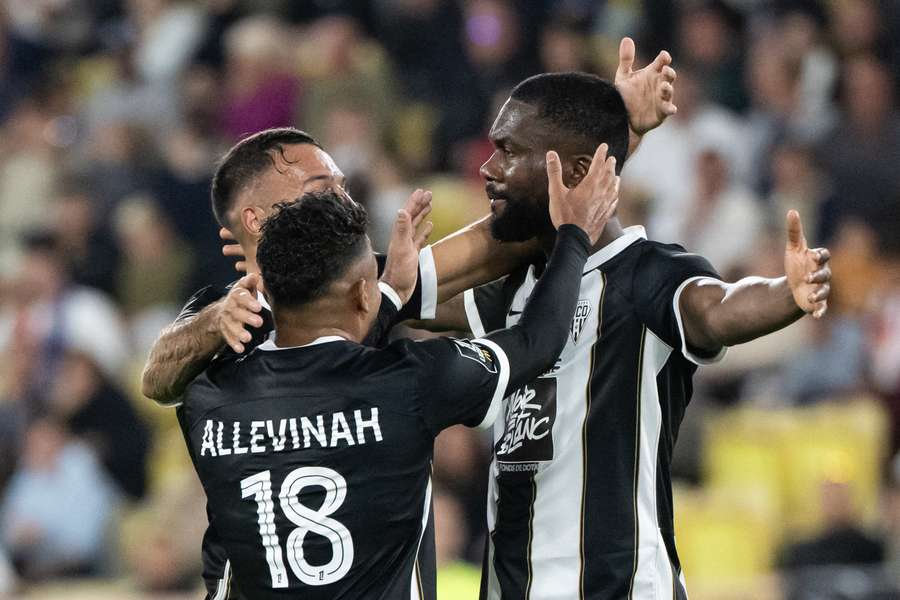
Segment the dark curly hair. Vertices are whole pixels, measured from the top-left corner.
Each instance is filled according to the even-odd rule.
[[[366,248],[368,217],[363,207],[332,191],[310,192],[291,203],[281,203],[275,206],[275,212],[264,222],[256,258],[267,290],[277,306],[299,307],[322,296],[334,281],[340,278]]]
[[[308,144],[321,148],[320,144],[308,133],[292,127],[283,127],[264,130],[244,138],[234,145],[221,160],[214,173],[211,185],[211,199],[214,216],[221,226],[228,228],[227,213],[232,208],[236,195],[273,163],[272,152],[283,154],[285,145]]]

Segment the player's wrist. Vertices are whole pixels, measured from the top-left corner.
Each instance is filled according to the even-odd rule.
[[[400,303],[401,307],[409,301],[415,289],[415,276],[411,282],[405,281],[403,277],[398,277],[393,273],[386,269],[383,275],[379,281],[379,286],[385,294],[385,289],[381,286],[386,286],[396,295],[397,299]]]

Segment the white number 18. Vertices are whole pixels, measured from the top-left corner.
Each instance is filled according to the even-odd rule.
[[[301,467],[289,473],[283,482],[278,496],[282,512],[296,527],[288,536],[286,546],[289,565],[298,579],[307,585],[318,586],[334,583],[344,577],[352,566],[354,551],[352,536],[345,525],[329,517],[344,503],[346,495],[346,480],[334,470],[322,467]],[[282,550],[274,522],[274,506],[272,498],[271,471],[264,471],[241,480],[242,498],[252,497],[257,504],[258,520],[261,538],[270,572],[273,588],[285,588],[290,585],[284,563]],[[309,532],[325,537],[331,542],[332,556],[330,561],[323,565],[312,565],[304,558],[303,541]],[[299,494],[307,486],[319,486],[325,489],[325,498],[319,510],[313,510],[300,503]]]

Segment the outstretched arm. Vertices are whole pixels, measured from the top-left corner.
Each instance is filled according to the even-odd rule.
[[[750,277],[731,284],[711,279],[699,279],[686,287],[681,295],[680,306],[686,340],[690,347],[713,353],[722,347],[746,342],[783,328],[809,313],[818,319],[825,314],[830,290],[831,270],[827,263],[831,256],[827,248],[809,249],[803,233],[799,214],[792,210],[787,215],[788,240],[785,253],[785,276],[774,279]]]
[[[666,118],[676,113],[678,109],[674,103],[674,83],[677,75],[675,70],[671,67],[672,57],[667,51],[661,51],[650,64],[639,70],[633,70],[635,55],[635,45],[631,38],[622,38],[619,50],[619,62],[615,78],[615,86],[622,96],[629,115],[629,141],[628,156],[635,151],[644,135],[662,124]]]

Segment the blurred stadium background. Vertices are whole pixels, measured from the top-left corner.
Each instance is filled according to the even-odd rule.
[[[371,211],[376,247],[384,248],[391,217],[414,186],[434,189],[436,239],[487,211],[477,167],[491,153],[485,131],[512,84],[538,71],[589,70],[612,78],[619,38],[635,36],[642,65],[664,47],[676,57],[678,114],[650,136],[624,169],[622,213],[626,224],[645,223],[653,238],[678,242],[708,257],[729,277],[780,274],[784,211],[799,208],[812,242],[832,247],[835,284],[829,314],[821,323],[806,319],[778,334],[733,350],[723,365],[701,370],[680,439],[675,463],[677,536],[690,591],[695,599],[900,598],[900,276],[900,3],[896,0],[715,0],[5,0],[0,11],[0,594],[36,598],[199,598],[199,546],[205,524],[204,501],[172,414],[139,396],[139,375],[149,345],[194,288],[235,278],[232,265],[222,257],[208,202],[208,184],[215,159],[241,135],[271,126],[296,125],[318,137],[351,179],[351,193]],[[442,433],[436,451],[438,545],[443,599],[474,598],[483,533],[488,441],[470,430]]]

